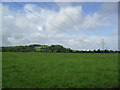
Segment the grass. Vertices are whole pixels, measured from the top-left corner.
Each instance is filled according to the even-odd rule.
[[[98,53],[100,54],[94,53],[50,53],[28,52],[4,52],[3,55],[3,61],[2,59],[3,67],[3,88],[112,88],[117,87],[118,83],[118,54],[112,53]]]
[[[2,87],[2,52],[0,52],[0,90]]]
[[[49,46],[36,46],[35,49],[36,51],[40,51],[45,50],[43,49]]]

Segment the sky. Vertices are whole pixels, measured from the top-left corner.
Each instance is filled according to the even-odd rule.
[[[104,39],[104,49],[118,50],[118,11],[117,2],[4,2],[0,7],[2,7],[2,45],[5,46],[25,45],[34,44],[50,45],[55,44],[63,45],[64,47],[69,48],[76,50],[87,50],[102,49],[102,39]]]

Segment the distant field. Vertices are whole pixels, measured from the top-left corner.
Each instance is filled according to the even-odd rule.
[[[2,59],[3,67],[3,88],[50,88],[108,88],[117,87],[118,82],[118,54],[114,53],[51,53],[27,52],[4,52],[3,55],[3,61]]]
[[[35,47],[36,52],[37,51],[40,51],[45,50],[43,48],[49,47],[47,46],[39,46]]]

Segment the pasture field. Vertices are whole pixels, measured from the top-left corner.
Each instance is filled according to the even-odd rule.
[[[2,52],[0,52],[0,90],[2,87]]]
[[[38,46],[36,47],[35,48],[36,51],[40,51],[45,50],[43,49],[49,46]]]
[[[118,54],[116,53],[50,53],[30,52],[3,52],[2,59],[2,71],[3,69],[2,76],[3,79],[2,84],[3,88],[113,88],[118,87]]]

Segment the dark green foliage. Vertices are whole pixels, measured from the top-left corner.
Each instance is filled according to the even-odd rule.
[[[2,47],[2,51],[5,52],[35,52],[36,51],[34,47],[28,46],[16,46],[12,47]]]
[[[46,51],[51,52],[70,52],[70,49],[67,49],[60,45],[52,45],[50,46],[46,48],[45,47],[45,52],[48,52]]]
[[[87,51],[73,50],[69,48],[66,48],[60,45],[52,45],[50,46],[44,45],[32,44],[34,45],[22,46],[18,46],[6,47],[2,47],[2,52],[50,52],[57,53],[55,52],[66,53],[119,53],[119,51],[115,51],[104,49],[106,50],[100,50],[100,49],[92,51],[91,50]]]
[[[50,46],[44,45],[32,44],[34,45],[25,46],[21,46],[7,47],[2,47],[2,51],[5,52],[67,52],[65,53],[70,52],[71,52],[73,51],[69,48],[66,48],[60,45],[52,45]],[[40,49],[41,50],[38,50],[36,49]],[[37,48],[37,47],[38,47],[39,48]]]
[[[48,46],[46,45],[42,45],[36,44],[32,44],[28,46],[33,47],[44,46]]]

